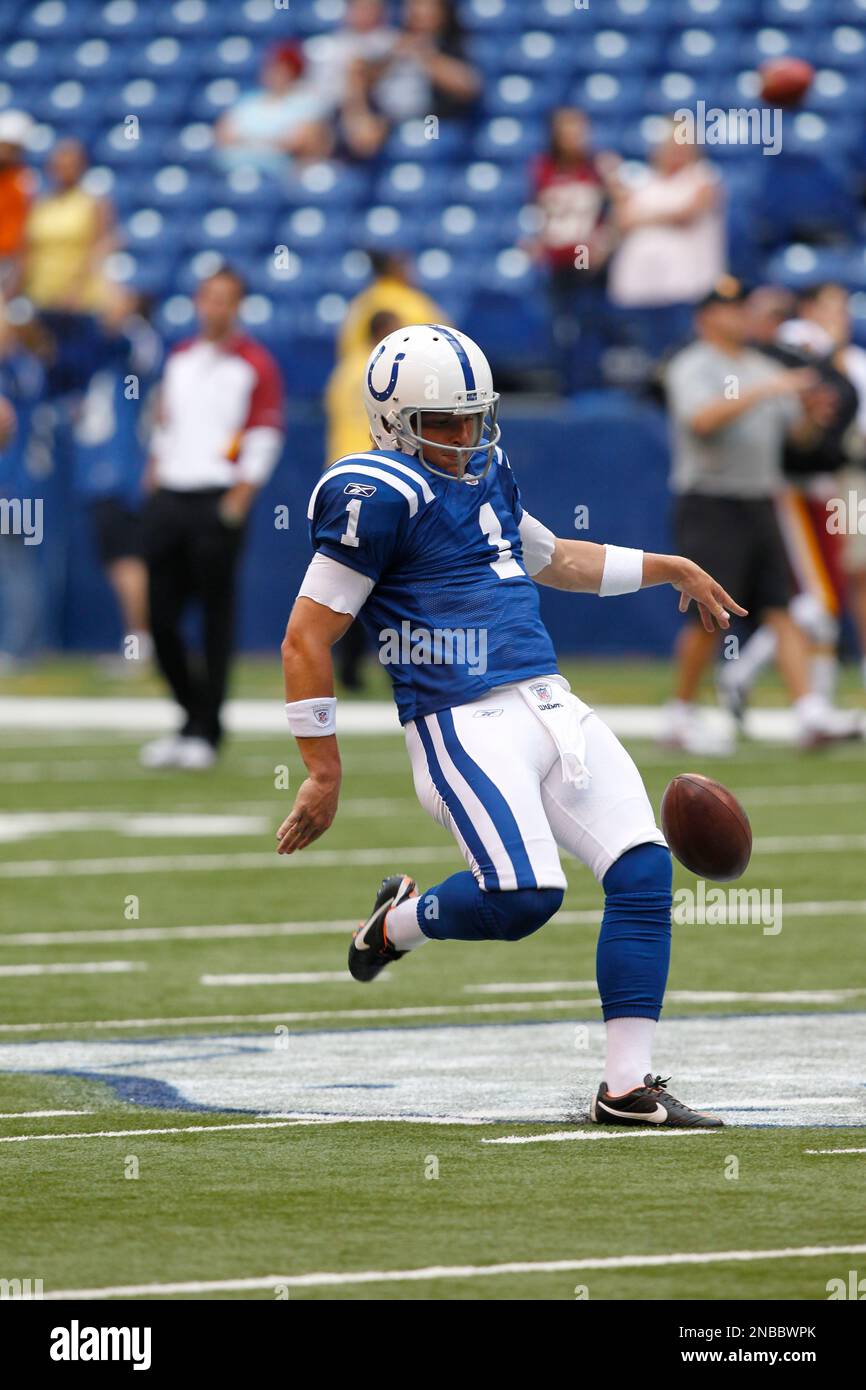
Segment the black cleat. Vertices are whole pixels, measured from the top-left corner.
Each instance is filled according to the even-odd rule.
[[[668,1078],[646,1074],[643,1085],[632,1089],[620,1096],[610,1096],[604,1080],[592,1100],[590,1108],[590,1119],[596,1123],[627,1125],[638,1123],[661,1127],[706,1128],[723,1127],[724,1122],[716,1116],[697,1112],[675,1098],[665,1088]]]
[[[348,961],[349,970],[354,979],[363,982],[371,982],[389,962],[401,959],[407,952],[398,950],[389,943],[385,931],[385,919],[389,910],[417,892],[415,881],[407,875],[397,874],[384,879],[375,901],[372,913],[366,922],[361,922],[355,932],[349,948]]]

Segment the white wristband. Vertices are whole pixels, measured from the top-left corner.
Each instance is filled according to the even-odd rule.
[[[635,592],[641,588],[643,579],[643,564],[644,554],[642,550],[606,544],[603,574],[598,592],[600,596],[612,596]]]
[[[287,703],[285,709],[290,731],[296,737],[319,737],[336,734],[336,697],[315,697],[314,698]]]

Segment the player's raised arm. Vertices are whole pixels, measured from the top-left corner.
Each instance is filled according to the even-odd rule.
[[[341,766],[336,734],[334,685],[331,648],[347,630],[353,619],[352,614],[338,612],[307,597],[299,597],[295,603],[281,648],[285,685],[287,718],[308,773],[297,794],[291,811],[277,832],[277,852],[288,854],[305,847],[324,833],[332,823],[336,814],[341,780]]]
[[[627,593],[661,584],[670,584],[681,593],[679,608],[684,612],[692,600],[697,603],[704,627],[708,630],[729,628],[731,613],[744,617],[747,613],[709,574],[692,561],[682,556],[658,554],[634,549],[554,537],[547,531],[547,552],[550,557],[541,569],[532,564],[532,557],[545,558],[543,526],[524,512],[520,527],[528,571],[538,583],[561,589],[609,596]]]

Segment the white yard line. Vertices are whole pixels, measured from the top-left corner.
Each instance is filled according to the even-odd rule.
[[[78,876],[98,876],[133,873],[213,872],[223,870],[270,869],[283,871],[287,868],[331,868],[343,866],[377,866],[385,859],[412,859],[416,863],[444,862],[455,858],[459,853],[455,845],[450,842],[439,846],[384,848],[353,850],[309,850],[290,856],[278,855],[275,849],[267,852],[243,852],[235,854],[206,854],[170,855],[61,860],[32,860],[0,862],[0,878],[46,878]]]
[[[298,855],[279,856],[274,852],[244,852],[236,854],[192,854],[60,860],[32,860],[0,862],[0,878],[44,878],[78,876],[100,876],[124,873],[161,873],[255,869],[280,869],[285,867],[324,868],[376,865],[387,859],[402,859],[416,863],[442,862],[455,856],[457,848],[451,843],[438,846],[385,847],[356,850],[308,850]],[[752,853],[774,855],[787,854],[844,852],[866,849],[866,835],[838,835],[777,836],[756,839]]]
[[[84,1028],[97,1030],[169,1027],[207,1024],[318,1022],[322,1020],[341,1020],[349,1023],[360,1020],[483,1014],[516,1013],[546,1009],[570,1009],[580,1006],[597,1006],[597,997],[583,999],[551,1000],[535,1000],[524,1002],[414,1006],[394,1008],[341,1009],[299,1012],[257,1013],[100,1020],[81,1020],[15,1023],[0,1023],[0,1033],[23,1033],[47,1031],[66,1031]]]
[[[468,1116],[437,1117],[404,1115],[334,1115],[314,1116],[299,1113],[278,1117],[264,1117],[258,1120],[207,1125],[194,1125],[101,1131],[46,1133],[23,1135],[0,1136],[0,1143],[10,1143],[52,1141],[58,1142],[103,1139],[191,1134],[200,1135],[217,1132],[358,1124],[417,1124],[431,1126],[479,1126],[492,1123],[488,1118]],[[56,1114],[92,1114],[94,1111],[68,1112],[57,1111]]]
[[[349,971],[340,971],[299,972],[291,973],[212,974],[203,974],[199,980],[199,984],[205,986],[228,987],[242,986],[301,985],[324,983],[355,983]],[[387,983],[392,977],[383,975],[381,983]]]
[[[0,977],[14,976],[38,976],[55,975],[62,976],[84,974],[108,974],[125,973],[149,969],[148,963],[135,961],[117,961],[110,961],[75,963],[29,963],[10,965],[0,965]]]
[[[865,1244],[793,1247],[764,1250],[737,1250],[675,1253],[654,1255],[629,1255],[571,1260],[519,1261],[489,1265],[436,1265],[413,1269],[310,1273],[302,1275],[270,1275],[252,1278],[144,1284],[50,1291],[42,1296],[47,1300],[90,1300],[116,1297],[127,1298],[152,1295],[264,1290],[280,1285],[295,1288],[463,1279],[515,1274],[566,1273],[590,1270],[644,1269],[821,1257],[866,1254]]]
[[[0,934],[0,946],[38,946],[138,942],[146,943],[181,939],[198,940],[343,934],[350,932],[357,924],[357,918],[279,923],[210,924],[156,928],[138,927],[73,931],[49,931]],[[784,903],[785,917],[841,916],[866,915],[866,899],[858,900],[810,900]],[[560,911],[550,925],[577,925],[596,926],[600,925],[602,905],[600,901],[598,907]],[[518,989],[517,985],[491,984],[463,987],[469,991],[496,992],[503,988]],[[549,982],[530,983],[522,982],[519,987],[524,992],[547,991]],[[563,987],[594,987],[594,982],[568,982]]]
[[[713,1128],[654,1129],[646,1127],[625,1132],[613,1131],[603,1128],[598,1128],[591,1130],[575,1130],[555,1131],[538,1135],[512,1135],[491,1139],[484,1139],[479,1141],[486,1144],[513,1145],[585,1140],[591,1141],[598,1140],[633,1139],[655,1137],[668,1139],[685,1137],[697,1134],[704,1135],[722,1135],[724,1130]]]
[[[866,1154],[866,1148],[840,1148],[838,1149],[806,1149],[803,1153],[814,1155],[847,1154]]]

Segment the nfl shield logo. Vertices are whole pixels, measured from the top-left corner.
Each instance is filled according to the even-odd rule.
[[[531,686],[530,688],[540,702],[545,703],[550,701],[552,697],[551,693],[551,689],[549,685],[544,683],[540,683]]]
[[[315,718],[320,725],[325,725],[328,721],[328,712],[327,708],[320,708],[318,709],[314,709],[313,713]]]

